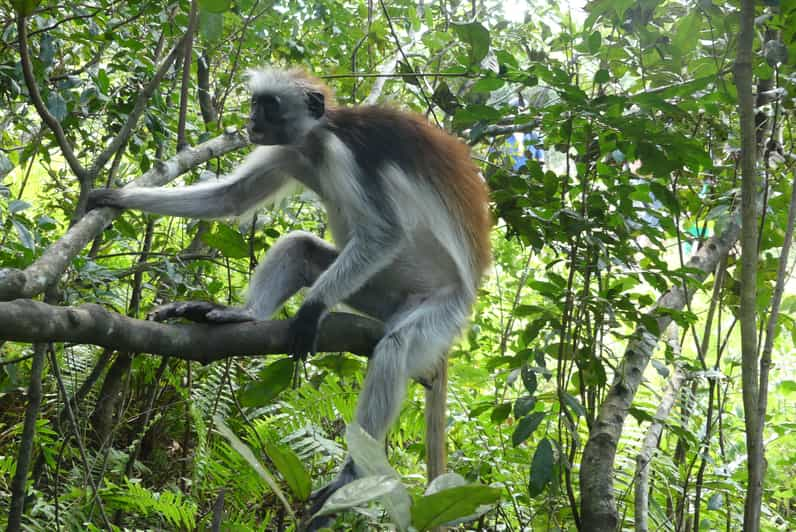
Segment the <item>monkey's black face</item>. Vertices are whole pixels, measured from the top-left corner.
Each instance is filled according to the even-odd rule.
[[[252,97],[251,106],[251,112],[247,129],[251,141],[256,144],[267,145],[288,144],[290,140],[287,134],[285,113],[280,96],[268,94],[256,94]]]

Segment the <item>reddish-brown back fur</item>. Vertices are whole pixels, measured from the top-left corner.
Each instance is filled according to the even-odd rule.
[[[298,69],[293,69],[289,73],[305,88],[323,92],[326,102],[327,127],[336,134],[354,153],[360,166],[373,178],[385,161],[394,161],[405,169],[411,169],[418,177],[428,179],[443,200],[453,217],[460,221],[473,252],[473,262],[477,275],[482,275],[491,260],[490,232],[491,220],[488,209],[488,192],[478,168],[472,161],[469,149],[464,143],[442,130],[430,124],[418,114],[382,106],[336,107],[331,91],[319,80]]]

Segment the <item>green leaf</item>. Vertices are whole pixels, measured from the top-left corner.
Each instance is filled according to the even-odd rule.
[[[11,0],[11,3],[16,12],[20,15],[27,16],[31,15],[40,2],[40,0]]]
[[[359,473],[367,476],[382,475],[395,481],[390,489],[380,494],[380,501],[393,521],[401,531],[408,528],[411,520],[411,499],[406,488],[401,484],[399,475],[388,462],[383,443],[376,440],[354,421],[346,427],[346,440],[351,458],[358,466]]]
[[[601,36],[600,32],[595,30],[589,35],[588,40],[588,49],[591,54],[595,54],[599,51],[601,44]]]
[[[511,412],[512,408],[511,403],[506,402],[499,405],[494,408],[491,415],[491,421],[496,424],[501,423],[506,420]]]
[[[34,238],[32,234],[25,225],[16,220],[11,220],[19,239],[23,246],[31,251],[35,249],[35,242]]]
[[[529,486],[529,493],[531,497],[535,497],[542,493],[545,488],[552,478],[554,461],[552,445],[548,439],[544,438],[540,442],[534,454],[531,467]]]
[[[229,10],[231,4],[230,0],[199,0],[199,5],[201,10],[210,12],[211,13],[223,13]]]
[[[651,191],[655,196],[659,200],[670,210],[674,213],[680,213],[680,208],[679,203],[676,196],[674,194],[671,189],[655,181],[649,183]]]
[[[477,22],[469,23],[454,23],[452,26],[458,38],[462,41],[469,45],[469,59],[471,65],[478,65],[488,53],[490,44],[490,35],[488,30],[481,24]]]
[[[126,216],[119,217],[114,223],[113,227],[122,235],[128,238],[133,239],[138,239],[139,237],[138,231],[134,225],[129,222]]]
[[[10,172],[14,167],[14,165],[8,157],[4,153],[0,152],[0,179]]]
[[[199,14],[199,32],[203,39],[208,43],[213,43],[218,41],[221,37],[223,33],[223,14],[205,10],[201,10]]]
[[[8,209],[11,214],[15,214],[23,211],[31,207],[31,204],[25,201],[21,200],[11,200],[8,204]]]
[[[724,505],[724,498],[722,493],[715,493],[708,499],[708,510],[721,510]]]
[[[109,90],[110,86],[110,82],[109,77],[105,69],[100,68],[97,73],[96,80],[95,80],[97,87],[102,94],[107,94]]]
[[[594,79],[595,84],[601,84],[606,83],[610,81],[610,72],[605,69],[601,69],[596,72]]]
[[[784,380],[779,383],[777,387],[780,392],[784,394],[788,395],[796,393],[796,381],[792,380]]]
[[[283,358],[268,365],[265,369],[260,372],[258,380],[246,384],[240,393],[239,400],[243,406],[252,407],[258,407],[266,405],[270,403],[284,390],[289,387],[293,376],[295,361],[290,358]]]
[[[284,479],[298,500],[305,501],[308,499],[311,493],[312,484],[310,476],[308,472],[296,454],[290,449],[286,447],[281,447],[272,442],[265,442],[265,451],[268,456]]]
[[[519,398],[515,401],[514,408],[514,415],[515,419],[519,419],[527,415],[534,408],[537,401],[536,397],[530,396],[524,396]]]
[[[426,530],[474,514],[482,506],[495,504],[499,501],[501,493],[500,489],[487,486],[475,485],[467,485],[444,490],[416,499],[412,507],[412,525],[419,530]]]
[[[477,122],[484,122],[491,123],[497,121],[502,115],[498,110],[488,106],[479,104],[475,104],[460,108],[455,112],[454,119],[454,127],[459,128],[471,127]]]
[[[525,387],[529,394],[533,395],[536,390],[538,385],[536,372],[531,369],[531,367],[526,364],[522,366],[521,375],[522,379]]]
[[[696,46],[699,36],[701,17],[699,11],[694,10],[687,15],[679,19],[675,25],[674,30],[674,36],[672,39],[672,44],[680,53],[680,55],[684,55],[689,52],[693,52]]]
[[[248,256],[249,252],[248,246],[244,238],[240,232],[222,224],[216,224],[212,232],[203,234],[201,238],[203,242],[215,249],[218,249],[225,257],[232,258],[243,258]]]
[[[322,508],[315,514],[316,516],[334,514],[367,503],[385,495],[396,489],[400,484],[399,480],[386,475],[378,475],[376,476],[369,476],[357,479],[334,492],[324,504]]]
[[[50,113],[57,121],[61,122],[67,115],[67,104],[63,97],[58,92],[50,92],[47,103],[47,108]]]
[[[534,412],[529,416],[522,418],[517,425],[512,435],[512,443],[514,447],[518,446],[530,437],[532,433],[536,430],[545,416],[545,412]]]
[[[580,417],[585,417],[586,413],[584,407],[580,403],[577,398],[566,392],[562,392],[561,395],[563,401],[569,409],[573,411]]]
[[[441,81],[437,86],[432,96],[432,101],[448,114],[454,114],[459,107],[459,104],[455,96],[451,91],[447,83]]]

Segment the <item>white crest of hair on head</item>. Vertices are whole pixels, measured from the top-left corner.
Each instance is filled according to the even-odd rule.
[[[270,67],[264,67],[257,69],[250,69],[246,71],[246,75],[250,91],[255,94],[268,92],[282,94],[294,92],[299,85],[296,78],[287,71]]]

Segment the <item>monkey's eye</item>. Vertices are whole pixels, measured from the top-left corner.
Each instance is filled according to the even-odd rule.
[[[280,96],[270,95],[261,95],[254,98],[253,104],[259,108],[264,118],[269,121],[273,121],[281,117],[281,107],[280,105],[281,101]]]

